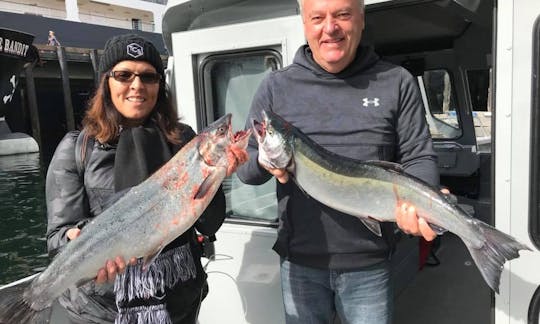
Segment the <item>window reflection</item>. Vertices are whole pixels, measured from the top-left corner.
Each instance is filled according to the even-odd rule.
[[[215,55],[206,58],[201,67],[200,71],[202,88],[204,95],[202,106],[206,108],[206,115],[216,119],[227,113],[233,113],[232,125],[234,129],[241,129],[245,127],[245,123],[253,96],[263,78],[271,71],[278,69],[281,65],[280,55],[274,51],[255,51],[246,53]],[[234,174],[223,182],[223,187],[226,195],[228,216],[232,218],[259,221],[276,221],[277,213],[277,203],[275,193],[275,181],[272,179],[263,185],[259,186],[244,185]]]
[[[454,139],[460,137],[462,134],[456,107],[456,102],[450,76],[447,71],[442,70],[431,70],[425,71],[419,81],[424,91],[422,93],[426,106],[426,117],[433,139]]]

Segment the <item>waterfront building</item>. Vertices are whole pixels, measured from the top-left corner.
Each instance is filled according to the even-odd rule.
[[[27,15],[31,15],[76,22],[81,22],[117,28],[141,30],[141,31],[161,33],[161,20],[168,0],[59,0],[19,0],[15,1],[3,0],[0,3],[0,11],[10,12]]]
[[[31,135],[38,143],[45,162],[51,156],[57,144],[66,132],[78,128],[86,107],[88,98],[92,93],[98,77],[96,71],[103,48],[107,39],[119,34],[136,33],[152,41],[163,56],[164,63],[168,57],[161,34],[163,14],[166,8],[166,0],[0,0],[0,28],[23,32],[34,36],[33,43],[38,50],[40,59],[37,64],[22,71],[10,104],[0,114],[12,131]],[[54,32],[60,46],[48,45],[50,32]]]

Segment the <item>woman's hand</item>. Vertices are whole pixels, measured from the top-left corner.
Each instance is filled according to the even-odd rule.
[[[123,257],[118,256],[113,260],[107,260],[105,266],[99,269],[96,278],[96,283],[101,284],[107,282],[113,282],[115,279],[117,274],[120,274],[124,272],[127,265]],[[80,235],[81,230],[78,228],[71,228],[65,233],[69,240],[73,240]],[[131,258],[129,264],[133,266],[136,262],[136,258]]]
[[[99,269],[96,278],[96,283],[101,284],[107,282],[114,282],[116,275],[124,272],[127,265],[123,257],[117,256],[114,261],[112,260],[107,260],[105,267]],[[133,266],[136,262],[136,258],[132,258],[129,264]]]
[[[228,160],[227,176],[231,175],[235,172],[239,165],[243,164],[244,163],[249,159],[249,155],[245,149],[240,149],[233,145],[232,144],[229,150],[227,150]]]
[[[70,241],[74,239],[80,235],[81,230],[78,228],[72,228],[68,230],[67,229],[66,235],[67,237]]]

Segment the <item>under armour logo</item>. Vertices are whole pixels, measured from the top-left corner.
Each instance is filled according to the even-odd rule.
[[[127,46],[127,54],[132,57],[135,58],[137,58],[143,55],[144,55],[143,47],[140,45],[136,43],[132,43],[128,45]]]
[[[363,106],[365,107],[369,107],[369,105],[374,105],[372,106],[376,107],[380,106],[379,100],[380,100],[379,98],[375,98],[371,99],[367,98],[363,98]]]

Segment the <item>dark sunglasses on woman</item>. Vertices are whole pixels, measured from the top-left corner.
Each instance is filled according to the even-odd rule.
[[[142,83],[149,84],[154,84],[158,83],[161,79],[161,75],[159,73],[149,72],[137,73],[130,71],[110,71],[108,74],[109,77],[113,77],[116,81],[124,83],[131,83],[137,75],[139,77]]]

